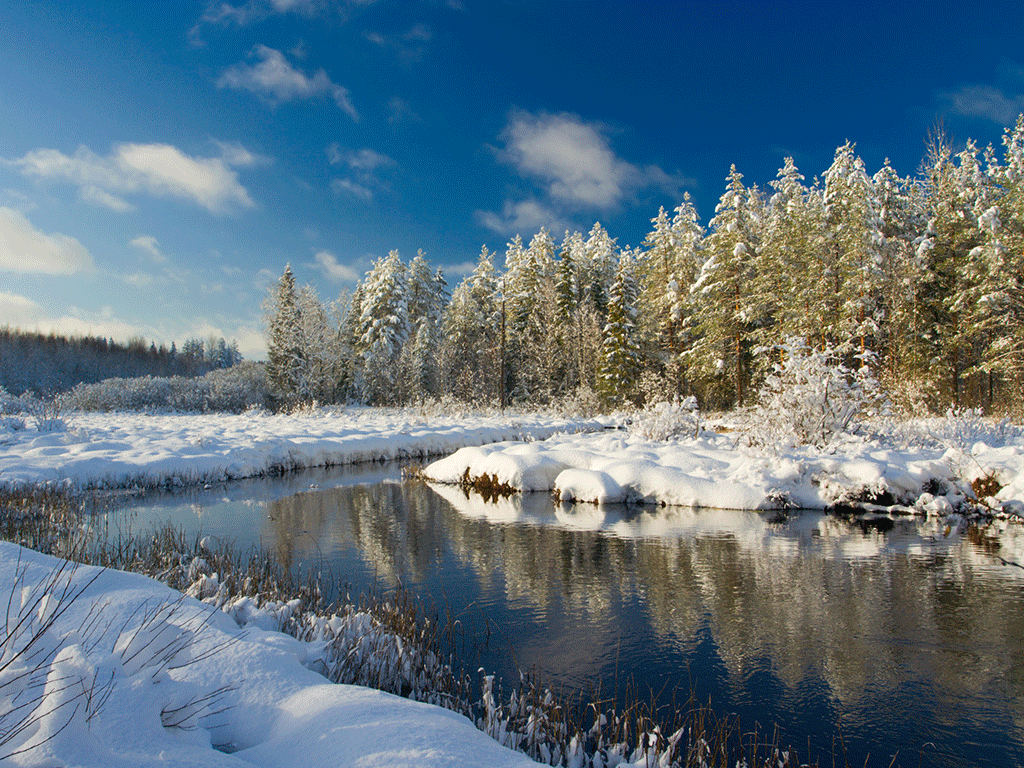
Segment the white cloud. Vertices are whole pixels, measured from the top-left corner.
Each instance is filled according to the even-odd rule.
[[[130,241],[130,245],[144,251],[149,254],[154,262],[161,263],[166,261],[166,256],[160,251],[158,242],[155,237],[146,235],[141,235]]]
[[[609,211],[619,208],[626,199],[642,188],[656,186],[677,195],[688,180],[667,173],[655,165],[640,167],[619,158],[612,149],[605,127],[598,123],[589,123],[574,115],[513,111],[501,136],[505,146],[497,152],[499,158],[513,167],[520,176],[536,185],[540,197],[515,202],[507,200],[501,213],[477,211],[478,222],[499,232],[528,231],[539,225],[557,230],[570,215],[585,210]]]
[[[67,313],[57,316],[48,316],[43,307],[28,298],[14,294],[0,293],[0,315],[11,318],[11,323],[27,330],[32,329],[44,333],[52,332],[66,336],[78,335],[110,338],[122,342],[134,337],[161,340],[160,330],[147,326],[142,326],[117,318],[110,307],[104,307],[100,313],[85,311],[73,306],[67,307]]]
[[[132,273],[134,274],[127,275],[123,278],[125,282],[136,287],[141,287],[149,285],[153,282],[154,279],[152,275],[144,273]]]
[[[638,168],[616,157],[599,125],[586,123],[573,115],[553,115],[516,112],[511,118],[502,136],[507,145],[503,156],[521,175],[532,178],[546,185],[551,196],[566,203],[604,209],[618,205],[628,189],[638,183],[641,173]]]
[[[23,175],[41,179],[64,178],[79,187],[82,199],[120,211],[132,210],[132,206],[119,195],[146,192],[153,195],[177,197],[200,205],[215,213],[224,213],[236,207],[253,208],[254,203],[227,162],[220,158],[198,158],[187,155],[172,145],[155,143],[149,144],[118,144],[110,156],[102,157],[83,146],[78,148],[72,157],[54,149],[39,149],[28,152],[21,158],[4,162],[19,169]]]
[[[292,66],[281,52],[260,44],[254,47],[250,55],[261,60],[253,65],[240,63],[228,68],[218,80],[217,86],[249,91],[261,96],[273,104],[322,95],[327,95],[333,98],[339,107],[355,121],[359,121],[359,115],[350,101],[348,89],[332,82],[324,70],[320,69],[311,77]]]
[[[349,179],[336,179],[332,181],[332,187],[336,193],[346,193],[363,201],[368,203],[372,201],[373,197],[373,191],[368,188]]]
[[[407,32],[400,35],[391,35],[387,36],[372,32],[364,32],[364,38],[384,49],[392,51],[403,61],[407,63],[419,62],[425,54],[427,45],[433,37],[433,31],[429,25],[419,23],[410,28]]]
[[[1024,95],[1007,96],[1001,89],[984,85],[964,86],[956,91],[941,94],[941,98],[956,112],[965,116],[986,118],[1002,126],[1011,126],[1015,121],[1017,116],[1024,111]]]
[[[335,256],[326,250],[322,250],[315,253],[314,257],[318,266],[328,278],[334,281],[354,281],[358,279],[358,274],[352,269],[346,265],[339,264]]]
[[[93,259],[85,247],[75,238],[58,233],[48,235],[34,228],[22,213],[6,207],[0,207],[0,271],[57,275],[68,275],[94,269]]]
[[[367,148],[345,153],[341,152],[339,145],[335,143],[328,148],[328,156],[331,164],[344,164],[355,170],[366,171],[372,171],[378,168],[394,166],[398,164],[392,158]]]
[[[466,276],[472,274],[476,269],[478,265],[477,262],[468,262],[468,261],[446,267],[444,271],[447,274],[465,277]]]
[[[387,105],[388,111],[388,122],[392,124],[401,123],[419,123],[423,122],[422,118],[415,112],[407,101],[396,96],[389,100]]]
[[[80,187],[79,191],[82,200],[97,205],[109,208],[117,212],[129,212],[134,210],[135,206],[118,196],[105,191],[95,186],[88,185]]]
[[[251,152],[241,144],[237,142],[227,142],[215,141],[221,152],[222,159],[229,165],[236,167],[250,167],[262,165],[268,165],[273,162],[271,158]]]
[[[42,314],[42,308],[35,302],[21,295],[0,291],[0,317],[4,318],[4,324],[23,328],[34,324]]]
[[[349,178],[334,179],[331,186],[337,193],[346,193],[366,202],[371,202],[376,190],[388,189],[387,185],[380,175],[398,166],[397,162],[391,158],[368,148],[364,148],[357,151],[343,152],[338,144],[334,143],[327,148],[328,161],[333,165],[343,165],[349,170]]]
[[[232,204],[250,208],[255,205],[247,192],[237,181],[237,176],[223,160],[214,158],[192,158],[171,145],[161,144],[125,144],[118,148],[120,164],[142,180],[143,185],[152,192],[193,200],[213,212],[225,212]]]
[[[490,230],[501,234],[516,233],[536,233],[543,227],[554,233],[571,227],[570,224],[550,208],[532,198],[518,202],[506,201],[501,214],[488,211],[476,211],[475,215],[478,223]]]

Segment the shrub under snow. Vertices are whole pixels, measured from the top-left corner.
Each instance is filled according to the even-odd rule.
[[[232,367],[213,371],[200,378],[147,376],[127,379],[112,378],[93,384],[79,384],[65,397],[68,408],[86,411],[126,411],[171,410],[183,412],[223,412],[240,413],[250,408],[266,406],[270,394],[265,364],[249,361],[244,361]]]
[[[632,418],[629,429],[630,433],[649,440],[664,441],[675,437],[686,436],[696,437],[701,432],[701,423],[696,398],[691,396],[681,401],[677,399],[673,402],[660,402],[652,403],[636,413]]]
[[[874,411],[882,402],[879,385],[862,356],[860,368],[853,369],[844,365],[842,351],[833,347],[817,350],[810,347],[801,339],[792,339],[771,351],[782,354],[782,361],[774,365],[759,394],[758,403],[751,415],[749,434],[751,442],[764,445],[805,444],[824,447],[840,435],[849,431],[861,417]]]

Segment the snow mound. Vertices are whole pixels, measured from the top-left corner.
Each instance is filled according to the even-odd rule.
[[[506,749],[454,712],[366,688],[329,683],[301,664],[302,644],[286,635],[249,626],[242,630],[231,616],[138,575],[70,564],[0,541],[0,582],[11,586],[11,605],[0,655],[0,763],[13,766],[70,765],[82,767],[208,766],[282,768],[314,765],[405,766],[535,766],[525,755]]]

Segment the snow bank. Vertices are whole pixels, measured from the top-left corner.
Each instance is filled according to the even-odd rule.
[[[65,765],[90,766],[262,766],[266,768],[325,765],[368,766],[535,766],[526,756],[506,749],[475,728],[468,719],[449,711],[366,688],[331,684],[302,665],[303,644],[280,633],[239,626],[226,614],[139,575],[68,564],[0,541],[0,579],[13,593],[0,659],[0,762],[14,766]]]
[[[16,485],[66,481],[77,487],[149,486],[227,480],[262,475],[278,470],[447,454],[463,446],[512,439],[543,439],[557,432],[602,428],[598,422],[552,418],[538,415],[509,416],[429,417],[418,415],[415,409],[351,408],[290,415],[274,415],[265,413],[152,415],[136,413],[76,413],[67,417],[68,427],[59,431],[41,432],[26,428],[0,430],[0,483]]]
[[[807,445],[764,450],[740,444],[736,436],[706,432],[697,437],[656,441],[621,433],[558,434],[541,443],[505,442],[463,449],[424,468],[426,479],[446,485],[487,475],[520,491],[552,491],[560,500],[601,503],[637,503],[747,510],[795,507],[822,509],[854,500],[915,506],[917,512],[952,513],[971,493],[969,482],[990,475],[1003,487],[988,504],[1009,511],[1024,510],[1024,440],[1017,436],[996,449],[979,440],[965,451],[939,443],[894,447],[879,439],[871,440],[851,436],[822,450]]]

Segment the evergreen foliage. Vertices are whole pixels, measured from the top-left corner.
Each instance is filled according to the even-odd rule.
[[[1002,153],[967,142],[958,152],[944,135],[932,136],[918,176],[900,177],[888,162],[871,177],[851,141],[837,148],[831,166],[809,184],[790,157],[764,191],[746,184],[734,166],[706,231],[687,195],[672,213],[660,208],[639,250],[622,249],[598,222],[587,233],[567,231],[559,246],[543,228],[527,244],[518,234],[506,246],[503,271],[485,246],[475,270],[448,295],[443,278],[420,253],[406,266],[395,251],[376,263],[351,296],[331,312],[317,311],[315,293],[297,292],[286,269],[268,323],[269,371],[276,388],[302,398],[351,399],[384,404],[451,396],[464,401],[496,402],[500,394],[538,405],[597,389],[607,406],[695,398],[706,410],[744,406],[798,362],[807,370],[823,360],[848,378],[863,370],[884,383],[890,400],[903,407],[941,412],[951,406],[1011,410],[1024,399],[1024,115],[1004,135]],[[805,339],[799,348],[786,339]]]

